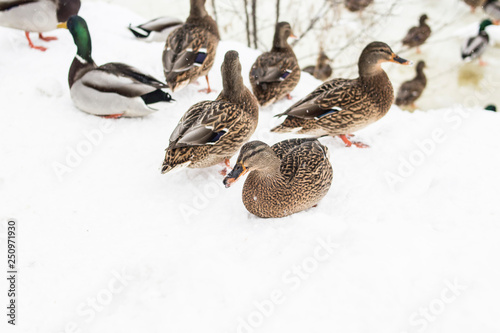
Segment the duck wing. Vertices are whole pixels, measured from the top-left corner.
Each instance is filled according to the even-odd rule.
[[[202,66],[207,54],[208,39],[202,29],[191,24],[186,24],[173,31],[168,37],[163,58],[164,69],[166,73],[176,73],[186,71],[196,66]]]
[[[306,142],[318,141],[317,140],[316,138],[293,138],[295,139],[284,140],[277,143],[270,147],[273,150],[280,160],[287,154],[292,150]]]
[[[291,184],[294,180],[314,177],[316,176],[315,172],[320,165],[326,160],[328,160],[328,155],[327,148],[322,145],[317,140],[313,139],[297,145],[293,148],[285,155],[283,157],[280,167],[280,171],[287,183]]]
[[[474,58],[482,54],[486,48],[488,44],[489,40],[489,36],[485,32],[481,32],[481,34],[470,38],[466,40],[466,41],[462,47],[462,59],[470,58]]]
[[[219,100],[214,101],[206,101],[200,102],[192,106],[181,119],[171,135],[169,149],[188,146],[211,145],[216,143],[231,130],[232,124],[238,121],[242,114],[238,109],[235,104]]]
[[[304,119],[319,119],[333,114],[346,115],[354,112],[349,109],[352,109],[366,100],[367,96],[358,83],[357,79],[353,80],[347,79],[336,79],[325,83],[303,99],[296,103],[286,111],[276,116],[283,116],[283,115],[296,117]]]
[[[15,7],[27,4],[38,2],[40,0],[0,0],[0,11],[6,11]]]
[[[287,54],[274,52],[269,52],[261,55],[257,59],[251,70],[250,75],[254,79],[256,84],[264,83],[279,82],[284,81],[296,66],[297,67],[295,58]]]

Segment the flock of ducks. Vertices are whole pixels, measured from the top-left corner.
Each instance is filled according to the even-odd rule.
[[[227,188],[245,174],[249,173],[243,187],[243,202],[248,211],[260,217],[283,217],[315,206],[328,193],[332,180],[332,169],[327,148],[317,140],[323,136],[339,137],[347,146],[368,147],[365,143],[353,140],[353,133],[382,118],[389,110],[395,98],[391,81],[381,66],[385,61],[408,66],[411,62],[398,56],[384,42],[371,42],[362,50],[358,63],[359,78],[353,79],[336,78],[325,81],[332,75],[328,57],[322,51],[311,73],[325,82],[276,117],[285,118],[271,132],[307,134],[314,137],[285,140],[270,146],[260,141],[249,141],[258,124],[259,109],[285,98],[291,99],[290,93],[298,84],[301,74],[297,59],[287,39],[295,37],[289,23],[281,22],[276,25],[272,48],[257,58],[250,71],[251,90],[244,85],[238,52],[231,50],[225,54],[221,70],[223,89],[216,99],[196,103],[187,110],[171,134],[161,170],[163,174],[182,167],[202,168],[220,164],[225,165],[223,182]],[[41,34],[59,27],[68,29],[78,50],[67,74],[71,97],[79,110],[95,115],[109,118],[141,117],[157,111],[156,104],[172,102],[172,95],[164,91],[167,87],[173,93],[204,76],[207,82],[206,93],[211,91],[208,74],[213,65],[220,37],[217,25],[205,9],[205,0],[190,0],[190,14],[185,22],[169,18],[159,18],[129,29],[138,39],[166,41],[162,59],[166,83],[126,64],[113,62],[99,66],[93,62],[91,37],[85,20],[78,15],[80,0],[15,0],[0,3],[0,25],[26,31],[30,47],[43,51],[43,47],[33,45],[28,32],[38,32],[41,39],[51,40]],[[413,104],[425,88],[427,80],[424,73],[425,63],[421,60],[416,67],[416,78],[401,84],[395,102],[399,105]],[[485,29],[492,21],[486,20],[481,23],[478,35],[467,41],[462,50],[463,59],[479,57],[488,41]],[[403,41],[405,46],[419,48],[431,34],[431,29],[426,23],[427,15],[421,15],[419,26],[411,28]],[[473,7],[482,6],[498,21],[499,1],[484,1],[465,1]],[[374,0],[345,0],[345,6],[352,11],[361,11],[371,4]],[[50,18],[41,25],[36,24],[31,17],[40,10],[50,13]],[[239,152],[237,162],[231,170],[229,160]]]

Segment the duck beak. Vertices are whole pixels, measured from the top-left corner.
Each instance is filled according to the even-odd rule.
[[[248,170],[242,163],[238,162],[228,175],[224,178],[223,183],[224,184],[226,188],[228,188],[242,176],[248,172]]]
[[[299,37],[292,33],[291,33],[289,37],[290,38],[297,40],[299,39]]]
[[[392,62],[404,65],[413,65],[413,62],[400,57],[394,53],[392,53],[392,56],[390,62]]]
[[[59,23],[57,26],[57,28],[60,28],[67,29],[67,22],[61,22],[63,23]]]

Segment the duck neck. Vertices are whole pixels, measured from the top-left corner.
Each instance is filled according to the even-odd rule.
[[[372,71],[367,74],[366,73],[360,74],[359,80],[362,86],[365,90],[368,95],[373,99],[379,101],[381,109],[389,109],[393,102],[394,98],[394,91],[391,83],[385,71],[379,65],[380,69],[376,71]]]
[[[293,50],[286,40],[288,39],[281,36],[279,31],[277,31],[274,36],[273,41],[273,46],[271,50],[271,52],[286,52],[293,53]]]
[[[270,185],[280,181],[283,177],[280,170],[281,164],[281,160],[273,153],[266,161],[266,165],[262,168],[260,168],[252,172],[258,178],[260,182],[267,184],[265,185]]]
[[[205,8],[205,0],[191,0],[190,3],[190,13],[189,18],[202,18],[208,15],[208,14]]]
[[[241,74],[234,68],[230,68],[225,70],[223,74],[223,90],[221,93],[226,99],[232,102],[237,102],[241,101],[244,97],[245,88]]]
[[[423,68],[419,68],[419,66],[416,71],[416,79],[418,79],[422,81],[426,80],[426,77],[424,73]]]

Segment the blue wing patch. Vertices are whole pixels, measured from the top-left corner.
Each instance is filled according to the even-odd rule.
[[[332,114],[336,112],[341,111],[342,109],[338,107],[334,107],[334,108],[327,110],[322,114],[314,118],[315,119],[317,120],[322,118],[330,114]]]
[[[280,81],[282,81],[286,79],[292,71],[288,69],[286,69],[284,73],[280,76]]]
[[[211,137],[207,140],[207,144],[214,144],[221,139],[221,137],[225,135],[228,131],[227,129],[223,129],[222,131],[218,132],[214,132]]]
[[[198,52],[195,59],[194,64],[196,66],[201,66],[206,58],[207,56],[207,50],[203,48],[200,48]]]

